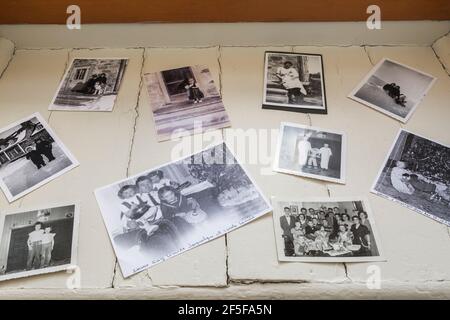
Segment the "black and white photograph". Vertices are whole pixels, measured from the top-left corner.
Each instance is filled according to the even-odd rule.
[[[416,108],[423,99],[437,78],[425,73],[389,59],[384,59],[379,62],[352,92],[350,93],[349,98],[355,100],[404,123],[408,121]]]
[[[388,199],[399,203],[411,209],[450,227],[450,147],[416,134],[401,129],[394,142],[372,188],[372,192]]]
[[[263,108],[310,113],[327,114],[326,96],[324,81],[324,73],[322,60],[322,56],[318,54],[290,53],[286,52],[265,52],[265,59],[264,78],[263,101]]]
[[[12,202],[65,173],[78,166],[78,162],[75,158],[59,139],[46,122],[38,113],[36,113],[26,118],[16,122],[4,128],[0,129],[0,186],[9,202]]]
[[[99,189],[95,193],[101,212],[124,277],[130,276],[165,260],[220,236],[249,222],[271,211],[271,206],[225,144],[221,143],[180,160],[169,163]]]
[[[73,60],[63,79],[51,104],[48,110],[77,111],[112,111],[115,103],[128,61],[128,59],[118,58],[90,59],[82,59],[78,58]]]
[[[155,125],[156,133],[159,141],[167,140],[194,133],[202,133],[208,130],[218,129],[230,126],[230,120],[223,104],[221,96],[217,89],[212,76],[208,67],[203,65],[194,65],[151,73],[144,74],[144,79],[146,84]]]
[[[5,214],[0,217],[0,281],[29,276],[66,270],[76,265],[77,253],[78,226],[79,220],[78,206],[73,204],[60,205],[30,210],[23,210]]]
[[[338,183],[345,184],[346,150],[346,136],[344,133],[292,123],[282,122],[280,128],[274,163],[274,171]]]
[[[371,212],[366,199],[356,198],[312,198],[296,200],[282,199],[272,197],[274,227],[279,261],[318,262],[347,262],[380,261],[384,260],[374,218]],[[292,211],[294,205],[300,210],[296,213]]]

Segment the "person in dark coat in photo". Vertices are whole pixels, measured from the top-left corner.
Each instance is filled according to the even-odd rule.
[[[181,194],[178,190],[171,186],[165,186],[158,190],[158,196],[160,200],[160,206],[163,218],[168,220],[174,223],[179,232],[183,235],[188,233],[192,231],[193,227],[184,219],[188,213],[194,210],[199,207],[198,203],[195,199],[186,197]]]
[[[291,210],[289,207],[285,207],[284,210],[284,216],[280,216],[280,226],[283,231],[282,238],[283,236],[284,242],[284,248],[285,256],[290,256],[294,255],[294,246],[293,239],[294,241],[293,235],[291,231],[295,226],[295,222],[297,221],[291,214]]]
[[[42,167],[46,165],[42,156],[41,153],[34,149],[34,148],[30,146],[25,149],[26,153],[25,157],[27,160],[31,160],[38,170]]]
[[[370,231],[365,225],[361,224],[361,219],[357,216],[353,216],[352,219],[353,223],[351,226],[350,230],[353,235],[353,244],[362,246],[358,251],[354,253],[357,256],[371,256],[371,244]]]
[[[97,74],[93,74],[84,84],[80,83],[81,84],[81,88],[79,88],[79,85],[77,85],[71,90],[73,91],[86,94],[93,94],[95,90],[95,84],[97,81],[98,76]]]
[[[99,82],[102,86],[106,86],[107,82],[107,78],[105,73],[102,73],[96,80],[96,82]]]
[[[52,149],[53,149],[52,144],[50,141],[43,139],[38,139],[35,141],[36,147],[36,151],[47,158],[49,162],[55,160]]]

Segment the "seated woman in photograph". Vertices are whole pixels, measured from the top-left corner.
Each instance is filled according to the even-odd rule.
[[[293,63],[289,61],[285,61],[283,66],[278,67],[277,72],[276,70],[275,76],[279,78],[283,86],[287,91],[288,95],[289,103],[294,104],[300,104],[302,99],[302,95],[307,95],[307,93],[302,83],[301,83],[299,74],[297,70],[293,67]]]
[[[164,177],[164,172],[160,170],[156,170],[151,172],[147,175],[151,181],[152,185],[154,191],[158,191],[160,189],[165,186],[171,186],[175,188],[176,188],[180,185],[178,183]]]
[[[204,94],[203,93],[198,86],[196,80],[193,78],[188,78],[186,82],[185,88],[188,92],[188,99],[194,102],[194,104],[201,103],[203,98],[204,98]]]

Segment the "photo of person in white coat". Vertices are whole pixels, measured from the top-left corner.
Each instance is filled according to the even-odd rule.
[[[307,140],[309,140],[310,135],[306,134],[299,136],[299,137],[297,145],[298,159],[298,163],[300,167],[301,168],[307,164],[308,157],[311,150],[311,143]]]

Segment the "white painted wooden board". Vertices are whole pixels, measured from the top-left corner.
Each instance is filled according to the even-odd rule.
[[[0,283],[0,297],[38,297],[44,288],[49,295],[64,297],[80,296],[91,297],[271,297],[339,297],[343,291],[347,297],[450,297],[450,238],[448,228],[399,205],[369,193],[370,187],[398,130],[402,126],[399,122],[347,98],[348,94],[378,60],[386,56],[436,76],[438,80],[404,128],[450,144],[448,121],[450,117],[450,79],[431,47],[318,47],[279,47],[139,48],[132,49],[18,50],[0,80],[0,128],[38,110],[49,121],[50,125],[80,162],[80,166],[12,204],[8,204],[4,196],[0,195],[0,212],[58,201],[78,200],[81,204],[79,257],[82,290],[76,292],[64,290],[68,274],[60,273],[10,281]],[[93,194],[93,189],[172,160],[171,153],[178,141],[157,142],[146,89],[141,80],[142,73],[189,65],[207,63],[222,94],[233,128],[222,130],[224,136],[239,128],[250,134],[278,128],[281,120],[344,131],[348,134],[347,184],[341,185],[271,172],[271,164],[251,164],[248,151],[254,146],[248,139],[244,154],[235,151],[266,196],[337,196],[368,195],[388,261],[379,263],[383,282],[381,290],[371,291],[365,288],[367,263],[345,264],[279,263],[276,258],[272,218],[267,215],[229,234],[199,247],[125,280],[115,264],[115,257]],[[323,55],[329,115],[314,115],[261,109],[263,74],[263,55],[265,50],[319,53]],[[103,56],[124,56],[130,59],[113,113],[91,113],[48,112],[47,108],[71,57],[99,57]],[[442,41],[433,46],[441,61],[447,61],[449,47]],[[269,141],[266,136],[255,141],[266,147]]]

